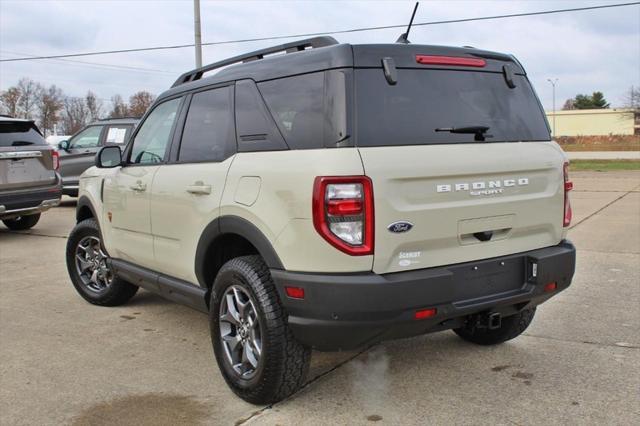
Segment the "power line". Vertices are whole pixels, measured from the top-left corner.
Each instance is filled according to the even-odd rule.
[[[179,73],[176,71],[170,71],[147,68],[112,64],[83,61],[68,59],[52,59],[48,58],[44,60],[49,60],[56,63],[62,62],[69,63],[73,65],[82,65],[96,68],[100,68],[120,70],[134,71],[158,73],[173,74]],[[25,53],[7,51],[5,50],[0,50],[0,52],[7,53],[13,55],[21,55],[32,58],[38,58],[37,56]]]
[[[612,8],[639,5],[639,1],[633,2],[573,8],[511,14],[469,18],[416,23],[412,26],[424,26],[467,22],[510,18],[554,14]],[[398,28],[405,28],[406,24],[399,25],[377,26],[333,31],[285,35],[268,37],[254,38],[202,43],[203,46],[208,46],[273,40],[304,37],[309,37],[332,34],[340,34]],[[181,45],[175,45],[113,50],[99,51],[69,54],[15,58],[7,59],[0,59],[0,62],[12,62],[32,60],[51,59],[124,53],[190,48],[195,44],[183,44]]]

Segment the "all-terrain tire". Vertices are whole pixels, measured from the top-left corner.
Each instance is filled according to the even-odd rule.
[[[481,345],[494,345],[502,343],[512,339],[518,336],[525,331],[533,320],[536,308],[533,308],[524,310],[514,315],[502,318],[500,327],[492,330],[485,328],[478,328],[470,329],[465,327],[452,330],[464,340]]]
[[[76,262],[78,245],[86,238],[93,238],[98,240],[102,252],[106,255],[106,252],[102,244],[101,236],[98,224],[95,219],[91,218],[82,221],[75,226],[68,238],[66,249],[66,260],[68,272],[73,285],[79,294],[91,304],[103,306],[116,306],[124,304],[132,298],[138,290],[138,287],[113,275],[108,285],[100,291],[93,289],[84,281],[78,269]]]
[[[31,228],[37,224],[39,220],[41,215],[40,213],[32,214],[31,215],[21,216],[11,219],[2,220],[6,227],[12,230],[26,230]]]
[[[304,383],[310,363],[311,349],[303,345],[296,340],[288,326],[286,314],[282,306],[268,267],[260,256],[253,255],[234,258],[223,265],[216,278],[211,292],[210,305],[210,327],[212,343],[217,363],[229,387],[240,397],[246,401],[255,404],[268,404],[280,401],[296,392]],[[260,360],[252,378],[244,378],[233,368],[223,345],[220,324],[222,299],[227,291],[232,286],[238,287],[248,295],[255,309],[259,323],[262,346]]]

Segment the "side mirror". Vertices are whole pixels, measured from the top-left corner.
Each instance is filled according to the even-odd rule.
[[[70,147],[69,141],[67,140],[63,140],[58,143],[58,148],[68,152]]]
[[[96,155],[95,160],[95,166],[99,168],[111,168],[119,166],[122,164],[122,154],[119,146],[107,146],[100,149]]]

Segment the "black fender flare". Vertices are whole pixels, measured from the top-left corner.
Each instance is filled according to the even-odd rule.
[[[99,219],[93,206],[89,198],[88,197],[83,195],[78,199],[76,209],[76,222],[79,222],[81,219],[80,212],[81,212],[83,208],[88,208],[91,212],[93,217],[97,220],[99,220]]]
[[[195,271],[199,284],[205,288],[211,283],[207,283],[205,277],[205,272],[207,260],[206,258],[208,249],[215,239],[225,234],[236,234],[244,238],[252,244],[258,251],[270,269],[284,269],[284,268],[275,250],[269,241],[259,229],[249,221],[238,216],[229,215],[218,217],[208,224],[203,231],[198,242],[195,258]]]

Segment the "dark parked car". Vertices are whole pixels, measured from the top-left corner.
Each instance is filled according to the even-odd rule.
[[[59,164],[58,153],[46,141],[33,121],[4,116],[0,116],[0,219],[9,228],[15,230],[22,230],[32,228],[38,221],[42,212],[59,204],[61,196],[61,180],[57,171]]]
[[[96,152],[103,146],[112,145],[125,145],[132,131],[139,120],[135,118],[121,118],[117,119],[108,119],[97,121],[88,125],[69,139],[58,144],[60,157],[60,172],[63,183],[63,194],[76,197],[78,193],[78,183],[79,177],[85,170],[93,165]]]

